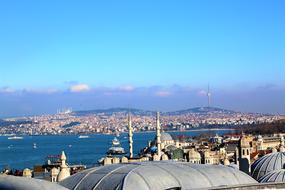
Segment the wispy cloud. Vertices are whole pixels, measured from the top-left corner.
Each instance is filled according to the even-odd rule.
[[[155,95],[159,97],[168,97],[172,95],[172,93],[168,91],[159,91],[155,92]]]
[[[130,85],[124,85],[126,86],[121,86],[118,88],[120,91],[127,92],[131,92],[135,90],[135,87],[134,87]]]
[[[69,90],[72,92],[78,93],[83,92],[87,92],[91,90],[89,89],[91,89],[89,85],[85,84],[74,84],[76,85],[72,85]]]
[[[60,92],[60,90],[55,88],[48,88],[36,89],[32,89],[28,88],[30,89],[24,89],[21,91],[25,93],[36,94],[52,94]]]
[[[198,96],[206,96],[207,95],[207,91],[203,90],[200,90],[197,92]]]
[[[0,93],[13,93],[17,90],[15,90],[9,87],[3,87],[1,88],[0,89]]]

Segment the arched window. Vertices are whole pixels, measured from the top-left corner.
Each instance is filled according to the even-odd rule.
[[[245,154],[245,150],[243,148],[242,153],[244,156]]]
[[[247,155],[249,155],[249,149],[247,149]]]

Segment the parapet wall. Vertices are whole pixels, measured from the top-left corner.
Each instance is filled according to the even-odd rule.
[[[210,190],[257,190],[268,189],[266,190],[271,189],[285,189],[285,183],[258,183],[260,184],[244,185],[238,186],[224,187],[220,187],[210,188]],[[201,188],[200,190],[202,190]]]

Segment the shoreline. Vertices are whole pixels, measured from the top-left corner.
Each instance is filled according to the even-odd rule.
[[[71,136],[88,135],[117,135],[115,134],[97,133],[84,133],[80,134],[43,134],[37,135],[19,134],[0,134],[0,137],[19,136]],[[211,131],[235,131],[238,129],[228,128],[202,128],[198,129],[193,129],[180,131],[178,130],[167,130],[163,132],[178,132],[182,133],[187,132]],[[154,133],[157,131],[137,131],[133,133],[135,134],[136,133],[140,134],[141,133]],[[119,134],[128,134],[128,132],[122,132]]]

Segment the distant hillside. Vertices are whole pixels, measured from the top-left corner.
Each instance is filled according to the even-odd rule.
[[[285,133],[285,120],[283,119],[276,121],[272,123],[265,123],[259,124],[247,125],[240,128],[239,127],[240,133],[242,132],[250,134],[259,135],[270,134]]]
[[[139,109],[130,108],[111,108],[109,109],[103,109],[93,110],[81,111],[77,111],[73,112],[75,115],[80,116],[96,114],[100,114],[111,115],[115,113],[120,113],[118,112],[125,113],[130,113],[134,115],[152,115],[156,113],[153,111],[147,111]]]
[[[165,113],[171,115],[175,115],[192,114],[190,113],[195,114],[203,114],[207,115],[213,113],[227,114],[231,114],[235,113],[235,111],[229,110],[213,107],[195,107],[197,108],[192,108],[184,110],[182,110],[171,112],[170,112]]]
[[[77,111],[73,112],[75,115],[80,116],[88,115],[97,114],[111,115],[115,113],[129,113],[129,112],[134,115],[155,115],[156,112],[154,111],[148,111],[139,109],[135,109],[131,108],[132,109],[124,108],[111,108],[109,109],[87,110],[88,111]],[[209,107],[195,107],[197,108],[193,108],[184,110],[175,111],[171,112],[164,112],[160,114],[165,115],[175,115],[194,114],[203,114],[207,115],[212,113],[229,114],[235,113],[234,111],[222,109],[221,108]]]
[[[12,121],[8,121],[0,119],[0,127],[5,126],[14,125],[27,124],[31,124],[32,122],[33,121],[26,120],[22,120]]]

